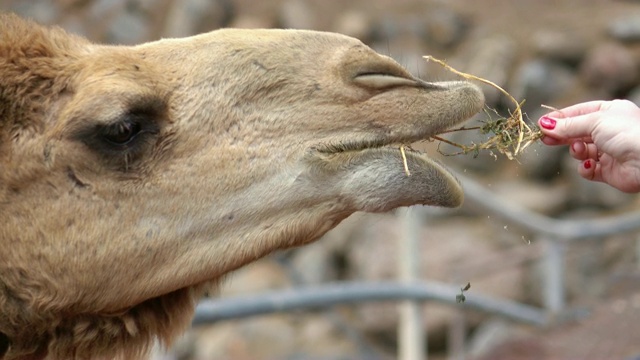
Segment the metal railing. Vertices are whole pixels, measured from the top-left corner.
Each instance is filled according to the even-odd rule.
[[[538,326],[549,326],[566,312],[566,300],[564,277],[564,251],[569,243],[585,239],[603,238],[613,235],[640,230],[640,211],[621,215],[585,220],[559,220],[532,211],[496,196],[473,180],[462,175],[456,174],[466,192],[465,208],[473,211],[500,218],[509,224],[535,234],[537,242],[543,241],[545,250],[541,260],[545,262],[543,309],[508,300],[487,296],[474,292],[466,295],[465,307],[508,318],[515,321]],[[456,305],[456,295],[460,294],[459,285],[451,285],[435,282],[416,280],[416,259],[412,259],[401,269],[402,277],[398,282],[348,282],[270,292],[251,296],[235,297],[202,301],[197,308],[193,322],[193,326],[224,320],[277,312],[325,308],[337,305],[382,301],[404,301],[406,316],[401,317],[400,332],[406,341],[399,341],[401,359],[425,359],[423,339],[424,331],[421,323],[415,321],[421,304],[424,300]],[[420,219],[405,212],[405,227],[421,226]],[[412,250],[414,239],[407,235],[403,246],[408,253],[418,253]]]
[[[436,282],[421,281],[413,284],[404,284],[396,282],[347,282],[269,292],[252,296],[242,296],[203,301],[199,304],[193,322],[194,326],[219,321],[272,313],[299,310],[309,310],[347,304],[353,304],[368,301],[370,302],[400,300],[433,301],[444,303],[455,304],[456,295],[460,293],[460,288]],[[469,308],[510,318],[525,323],[542,326],[547,323],[545,312],[530,306],[507,300],[502,300],[475,294],[467,296],[465,306]]]

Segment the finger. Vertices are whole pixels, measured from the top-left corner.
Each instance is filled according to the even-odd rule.
[[[598,100],[576,104],[562,109],[559,109],[546,115],[552,118],[563,118],[579,116],[584,115],[603,110],[603,106],[609,102],[607,101]]]
[[[590,138],[593,131],[599,121],[599,113],[598,112],[561,119],[557,119],[546,116],[541,117],[538,121],[541,130],[544,135],[549,136],[561,141],[566,141],[570,139],[583,139]]]
[[[579,163],[578,172],[580,176],[588,180],[595,181],[602,181],[599,170],[598,172],[596,168],[600,165],[593,159],[587,159]]]
[[[599,162],[599,153],[598,149],[596,145],[592,143],[586,143],[582,140],[578,140],[571,143],[570,148],[570,153],[572,157],[578,160],[594,159]]]
[[[559,140],[549,136],[545,136],[541,138],[541,140],[544,144],[553,146],[556,145],[563,145],[567,144],[567,142]]]
[[[578,160],[585,160],[589,158],[588,156],[588,152],[587,145],[583,142],[578,140],[571,143],[570,148],[570,153],[572,157]]]

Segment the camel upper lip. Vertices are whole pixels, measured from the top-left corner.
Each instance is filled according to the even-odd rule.
[[[425,115],[424,123],[420,123],[413,120],[416,124],[409,130],[406,126],[393,128],[391,124],[386,132],[376,129],[370,133],[358,133],[349,138],[344,137],[330,142],[317,144],[312,149],[322,154],[332,154],[381,148],[396,145],[407,145],[422,141],[428,141],[444,130],[442,123],[448,124],[452,127],[466,121],[479,111],[484,104],[484,98],[480,89],[464,81],[441,83],[434,83],[415,78],[410,78],[387,73],[369,72],[359,74],[354,81],[361,86],[369,86],[383,91],[396,88],[403,88],[416,86],[423,89],[436,92],[445,91],[450,91],[462,102],[462,106],[449,114],[450,121],[440,121],[430,120],[429,116],[437,118],[448,115],[438,114]]]
[[[328,154],[340,153],[344,152],[355,151],[360,151],[368,149],[385,147],[386,146],[393,144],[393,142],[388,142],[381,139],[374,139],[376,140],[352,141],[348,141],[332,144],[324,144],[316,147],[315,150],[321,153]]]

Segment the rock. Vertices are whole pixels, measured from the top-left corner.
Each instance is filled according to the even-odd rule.
[[[317,29],[317,24],[313,12],[308,3],[304,0],[289,0],[284,3],[280,9],[279,24],[281,28],[290,29]]]
[[[629,93],[626,98],[631,101],[635,103],[638,106],[640,106],[640,86],[636,86],[636,87],[632,89]]]
[[[195,351],[193,359],[257,359],[283,358],[297,350],[296,346],[297,330],[285,316],[276,316],[272,315],[215,324],[216,325],[209,327],[198,328],[194,346]]]
[[[429,43],[445,48],[451,48],[460,44],[467,34],[470,27],[470,22],[459,13],[448,7],[443,6],[430,11],[425,17],[425,40]]]
[[[226,277],[220,288],[220,296],[234,296],[246,294],[255,294],[276,289],[283,289],[291,287],[291,282],[287,273],[277,262],[269,258],[265,258],[241,268],[235,271],[230,275]]]
[[[615,19],[610,23],[608,27],[608,31],[609,35],[618,40],[625,42],[635,42],[640,40],[640,16],[636,15],[625,17]]]
[[[570,306],[589,304],[608,295],[614,274],[624,274],[637,267],[635,256],[637,237],[635,233],[611,235],[603,239],[593,238],[577,240],[566,244],[563,259],[566,302]],[[539,262],[532,269],[528,283],[532,297],[540,298],[534,301],[543,305],[543,296],[545,292],[546,263],[544,257],[540,257]],[[600,218],[607,216],[601,209],[582,207],[576,207],[575,210],[565,211],[560,218],[564,220],[586,220]],[[626,287],[624,291],[628,291],[630,287]]]
[[[534,59],[523,63],[517,69],[509,87],[510,93],[517,99],[521,100],[526,99],[522,109],[526,114],[542,111],[546,112],[550,111],[541,108],[539,104],[548,104],[561,97],[575,87],[577,80],[576,74],[568,67],[560,63],[541,59]]]
[[[67,31],[75,34],[89,38],[91,37],[91,34],[86,30],[88,30],[83,21],[77,17],[73,16],[69,16],[60,23],[59,25]]]
[[[194,344],[195,352],[191,358],[196,360],[203,359],[303,359],[360,358],[355,345],[340,331],[336,327],[326,315],[304,315],[290,314],[288,315],[272,315],[221,323],[208,327],[197,329]]]
[[[234,13],[233,3],[229,0],[185,0],[181,1],[173,1],[167,15],[167,20],[164,28],[162,32],[162,37],[185,37],[209,31],[226,26],[230,23]]]
[[[348,359],[365,358],[358,354],[358,349],[350,337],[346,336],[345,330],[336,325],[331,316],[324,314],[306,316],[305,321],[300,323],[299,336],[299,347],[296,352],[298,359]]]
[[[124,0],[98,0],[92,1],[74,0],[49,1],[58,4],[62,12],[55,24],[59,26],[71,33],[85,37],[91,41],[98,42],[110,42],[107,38],[106,32],[110,24],[118,13],[122,12],[124,8]]]
[[[245,15],[241,14],[241,15],[235,17],[229,25],[229,27],[233,28],[256,29],[260,29],[271,28],[276,27],[277,23],[275,20],[264,16],[259,17],[255,16]]]
[[[466,36],[470,27],[469,20],[448,7],[441,6],[430,9],[423,14],[418,15],[397,17],[387,16],[374,26],[373,37],[373,41],[392,42],[404,37],[417,37],[423,42],[432,46],[436,46],[446,49],[450,49],[459,44]]]
[[[370,214],[365,221],[360,231],[348,245],[345,256],[348,267],[348,277],[362,280],[372,280],[389,279],[393,278],[396,272],[395,265],[397,260],[395,256],[396,250],[394,246],[397,243],[393,239],[397,239],[399,235],[399,222],[395,215],[389,214]],[[374,263],[368,262],[372,259],[375,259]],[[385,242],[383,239],[389,239]]]
[[[16,1],[10,6],[9,10],[21,16],[33,19],[42,24],[53,24],[60,18],[60,8],[57,6],[55,1],[38,0],[36,1]]]
[[[151,360],[181,360],[192,359],[196,350],[194,347],[195,342],[197,339],[195,331],[189,330],[174,341],[170,349],[165,349],[163,345],[156,343],[151,354]]]
[[[425,25],[423,19],[415,17],[398,17],[390,16],[382,18],[379,22],[374,25],[372,35],[372,42],[379,42],[387,43],[391,44],[406,37],[418,38],[420,41],[424,41],[425,35]]]
[[[537,30],[532,37],[532,45],[536,54],[540,57],[549,60],[559,62],[573,66],[581,62],[588,50],[588,44],[584,38],[579,34],[565,30],[545,30]]]
[[[477,342],[483,341],[485,344],[472,345],[473,354],[467,358],[473,360],[526,360],[555,359],[555,357],[549,355],[549,351],[543,342],[533,335],[513,325],[503,328],[493,325],[489,325],[488,328],[479,328],[479,338]]]
[[[104,21],[104,19],[112,17],[116,13],[124,11],[125,7],[125,0],[97,0],[92,2],[88,8],[88,16],[91,22],[98,23],[96,22]],[[77,6],[81,6],[81,3],[76,5]]]
[[[148,18],[142,13],[133,9],[130,11],[125,11],[119,12],[110,24],[106,36],[105,41],[112,44],[116,44],[131,45],[141,43],[149,40],[150,36],[148,31],[150,27],[148,22]]]
[[[497,179],[493,187],[496,195],[520,206],[537,213],[549,215],[556,214],[565,207],[568,196],[566,187],[562,184],[545,184],[528,180],[523,177],[508,177],[504,179]],[[524,164],[524,167],[529,167]]]
[[[427,39],[427,28],[424,18],[415,17],[385,17],[375,25],[372,32],[370,45],[373,49],[381,54],[387,55],[393,58],[401,64],[416,76],[424,78],[427,73],[431,80],[436,79],[443,80],[438,73],[434,75],[431,69],[434,68],[438,71],[442,69],[429,64],[423,57],[426,55],[433,55],[437,56],[437,50],[433,46],[429,46]],[[450,73],[444,75],[451,77]]]
[[[467,355],[472,359],[496,359],[496,350],[508,343],[527,337],[526,333],[513,324],[509,323],[505,320],[496,318],[483,322],[473,333],[468,346]],[[494,357],[489,356],[491,353]]]
[[[563,162],[563,174],[566,174],[569,183],[568,190],[569,202],[576,208],[590,207],[595,208],[614,209],[623,207],[630,204],[635,198],[614,188],[604,183],[590,181],[581,177],[576,170],[580,163],[565,153]]]
[[[302,284],[309,285],[316,285],[338,279],[338,270],[335,259],[336,254],[332,253],[322,242],[322,238],[318,242],[308,245],[303,248],[298,249],[292,254],[291,265],[296,276],[296,280]]]
[[[348,11],[339,15],[335,22],[333,29],[334,32],[341,33],[361,40],[366,43],[370,41],[372,29],[372,22],[368,14],[363,11],[351,10],[353,11]]]
[[[90,39],[113,44],[132,45],[151,40],[153,28],[151,20],[153,16],[146,5],[144,0],[98,0],[91,2],[79,2],[67,6],[77,7],[78,12],[67,14],[63,22],[63,26]]]
[[[437,281],[459,284],[471,282],[473,291],[489,295],[516,300],[523,298],[525,273],[522,267],[505,262],[503,266],[495,266],[494,270],[487,269],[500,257],[499,243],[486,241],[496,237],[492,229],[486,226],[486,218],[473,219],[439,218],[431,222],[427,221],[423,229],[419,253],[421,265],[421,278]],[[403,260],[397,258],[398,239],[402,230],[398,219],[390,215],[378,215],[371,218],[371,223],[365,226],[361,234],[350,243],[351,247],[346,255],[352,277],[361,280],[377,281],[393,279],[396,275],[397,262]],[[358,326],[367,333],[385,333],[393,339],[398,320],[397,303],[363,303],[356,308]],[[455,311],[455,306],[430,303],[425,307],[424,320],[430,338],[442,338]],[[520,233],[512,233],[500,227],[501,236],[511,236],[510,244],[518,245],[523,244]],[[468,320],[472,323],[476,323],[478,318]]]
[[[543,183],[543,186],[550,186],[551,181],[560,177],[562,173],[562,161],[565,153],[568,151],[566,147],[560,146],[547,146],[537,142],[528,147],[518,158],[519,164],[519,173],[526,178],[536,180]],[[541,206],[531,206],[545,213],[550,213],[558,209],[555,201],[551,201],[554,205],[549,204],[547,207],[540,203]],[[537,111],[530,119],[535,122],[543,113]],[[558,199],[566,200],[566,196],[560,196]]]
[[[361,213],[357,213],[346,219],[316,242],[303,247],[299,248],[292,252],[289,263],[298,283],[306,285],[318,285],[322,283],[339,280],[343,271],[344,264],[341,263],[341,257],[350,240],[353,238],[354,234],[362,225],[366,223],[366,215]]]
[[[504,89],[507,85],[510,73],[515,63],[516,50],[516,43],[506,35],[497,35],[491,37],[475,39],[472,43],[472,47],[463,52],[450,64],[459,70],[491,81]],[[496,107],[502,95],[497,89],[488,85],[481,85],[484,92],[487,105],[492,107]]]
[[[633,55],[630,50],[619,44],[611,42],[599,44],[588,53],[580,69],[581,75],[586,84],[599,91],[602,97],[609,96],[615,96],[619,93],[629,89],[636,81],[638,77],[638,71],[636,62]]]

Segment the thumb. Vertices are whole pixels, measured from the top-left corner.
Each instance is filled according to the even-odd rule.
[[[564,141],[574,139],[580,139],[591,138],[592,132],[596,127],[599,116],[599,112],[564,118],[556,118],[548,116],[544,116],[539,119],[538,123],[543,134],[557,140]]]

